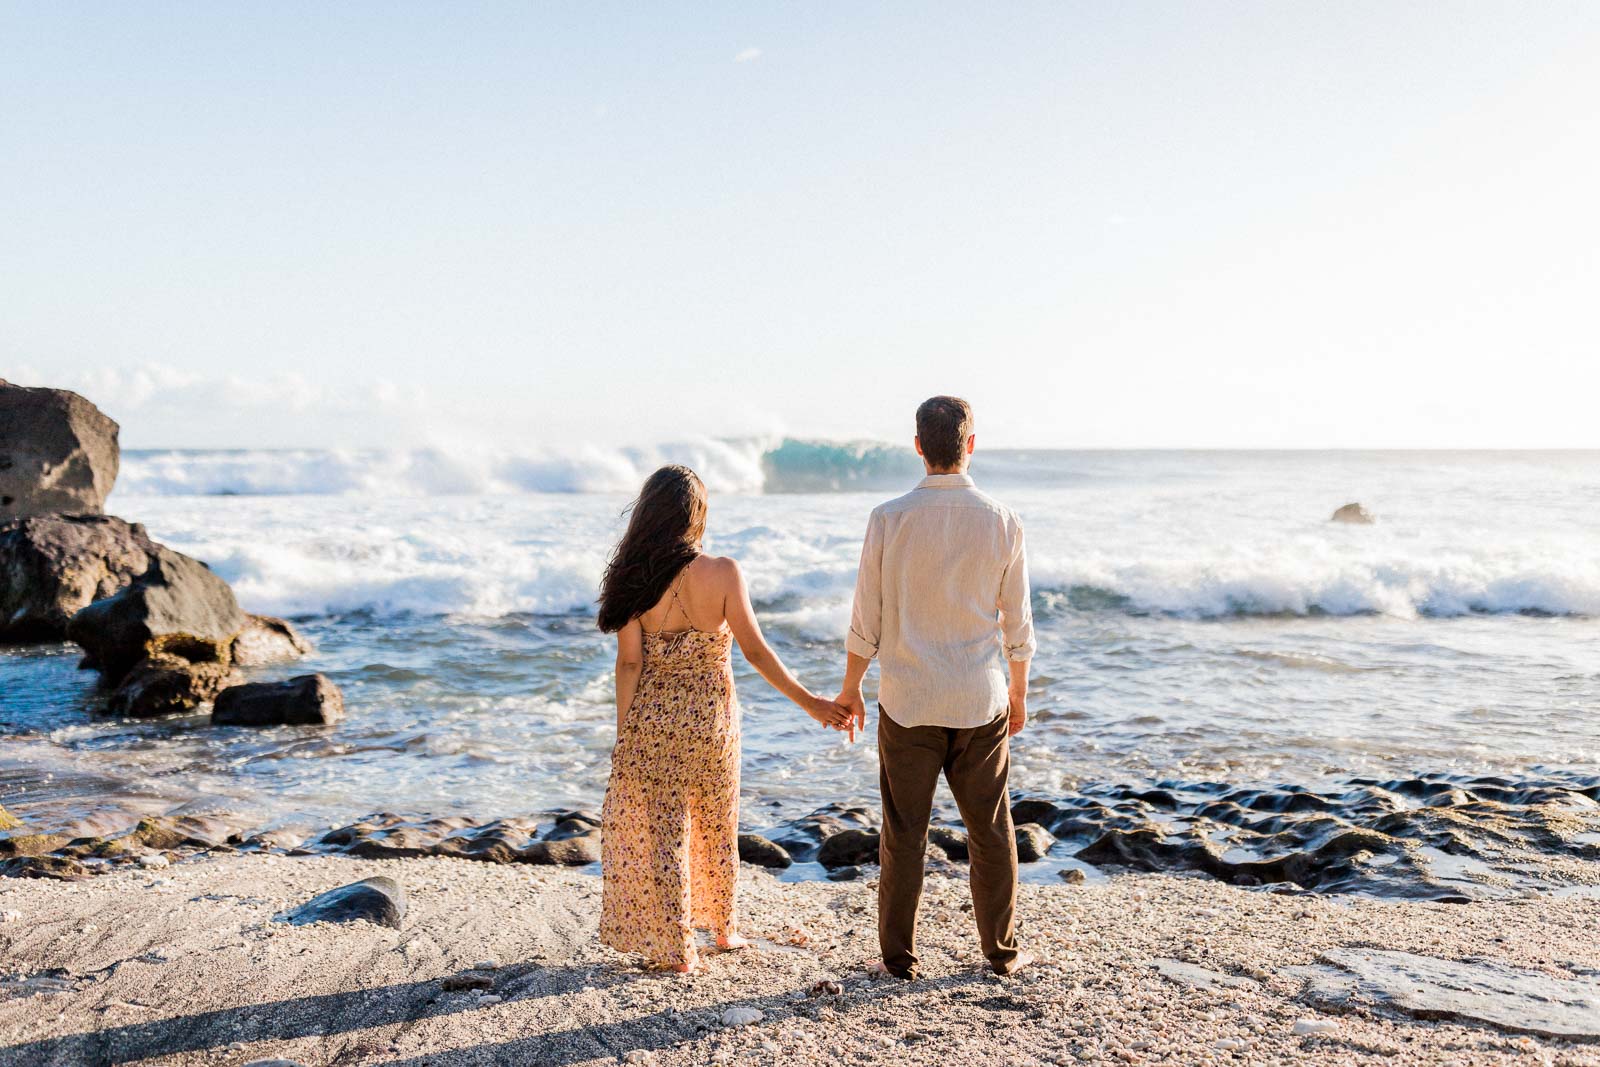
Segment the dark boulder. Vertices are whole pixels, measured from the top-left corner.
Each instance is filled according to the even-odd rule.
[[[117,682],[136,664],[154,651],[174,651],[166,645],[182,646],[181,655],[193,662],[218,661],[231,663],[231,645],[248,621],[227,584],[203,563],[157,544],[148,569],[118,594],[91,603],[73,615],[67,626],[67,637],[84,648],[109,684]],[[203,655],[192,654],[196,645],[211,644],[214,649]]]
[[[400,884],[387,877],[379,876],[337,888],[319,895],[280,916],[281,920],[298,926],[320,922],[338,923],[364,921],[399,929],[407,907],[406,895]]]
[[[814,858],[821,843],[826,838],[848,829],[870,829],[876,825],[875,815],[868,809],[829,804],[809,814],[768,832],[765,836],[784,849],[797,861],[807,861]]]
[[[826,837],[817,853],[817,862],[828,868],[835,868],[879,862],[879,831],[871,829],[847,829]]]
[[[953,861],[967,861],[969,857],[969,847],[965,831],[949,827],[935,826],[929,829],[929,842],[943,852],[947,858]]]
[[[99,513],[115,481],[119,469],[118,425],[82,396],[66,390],[21,387],[0,380],[0,522],[24,516],[55,513]]]
[[[240,679],[227,659],[226,646],[204,642],[188,643],[172,642],[170,646],[182,652],[157,651],[141,660],[123,678],[107,699],[106,713],[116,716],[146,718],[185,712],[214,699]]]
[[[1363,505],[1358,502],[1353,502],[1340,507],[1330,516],[1330,521],[1342,523],[1370,525],[1376,523],[1376,517]]]
[[[312,651],[312,646],[285,620],[273,617],[252,614],[247,616],[246,625],[234,639],[231,650],[233,661],[238,666],[257,666],[298,658]]]
[[[1039,861],[1047,854],[1055,839],[1045,828],[1035,823],[1028,823],[1015,827],[1015,834],[1019,862],[1027,863]]]
[[[1036,823],[1048,829],[1065,813],[1055,802],[1036,798],[1026,798],[1012,803],[1011,812],[1014,825]]]
[[[159,546],[151,541],[142,525],[103,515],[77,514],[29,516],[0,524],[0,642],[57,641],[65,639],[69,618],[92,602],[115,595],[145,572]]]
[[[259,726],[286,724],[324,724],[338,722],[344,718],[343,696],[338,687],[324,675],[320,673],[300,676],[277,682],[261,682],[230,686],[216,694],[212,715],[213,724]]]
[[[755,865],[773,869],[783,869],[792,865],[792,858],[786,850],[764,837],[754,834],[739,834],[738,839],[738,850],[741,861]]]

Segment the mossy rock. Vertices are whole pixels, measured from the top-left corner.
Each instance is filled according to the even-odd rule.
[[[0,831],[6,831],[18,829],[22,827],[22,822],[10,813],[2,806],[0,806]]]
[[[68,844],[70,839],[63,835],[55,834],[20,834],[0,839],[0,856],[21,857],[40,856],[54,851]]]

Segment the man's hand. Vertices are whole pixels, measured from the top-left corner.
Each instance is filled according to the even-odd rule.
[[[1015,736],[1023,730],[1026,722],[1026,690],[1010,689],[1008,693],[1008,705],[1009,709],[1008,724],[1008,736]]]
[[[861,689],[858,687],[852,690],[847,688],[841,691],[835,699],[835,703],[844,708],[850,713],[850,722],[848,729],[850,740],[854,741],[858,731],[864,731],[865,719],[865,704]]]

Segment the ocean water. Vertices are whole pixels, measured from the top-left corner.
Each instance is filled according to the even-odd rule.
[[[691,462],[712,487],[708,550],[741,561],[768,638],[807,685],[834,692],[862,530],[873,505],[916,484],[916,457],[890,446],[743,441],[555,453],[130,452],[108,510],[146,524],[155,538],[209,562],[249,610],[291,617],[318,648],[306,661],[255,671],[260,678],[322,670],[345,689],[349,718],[335,728],[213,729],[202,715],[141,723],[100,717],[93,680],[66,645],[0,652],[0,801],[40,825],[87,826],[117,810],[232,810],[262,825],[328,826],[374,810],[493,817],[558,806],[598,806],[614,733],[610,639],[593,629],[595,588],[630,492],[659,461]],[[1582,807],[1600,756],[1600,453],[978,452],[975,480],[1021,513],[1027,532],[1038,636],[1029,728],[1014,744],[1013,787],[1032,795],[1080,799],[1115,787],[1346,792],[1356,783],[1418,778],[1574,783],[1568,803]],[[819,729],[735,658],[744,717],[743,822],[768,827],[830,803],[876,803],[874,746]],[[1329,523],[1335,507],[1358,499],[1379,516],[1372,527]]]

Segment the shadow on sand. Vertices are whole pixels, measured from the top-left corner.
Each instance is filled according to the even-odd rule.
[[[256,1004],[60,1036],[0,1047],[0,1063],[13,1067],[96,1067],[225,1048],[230,1044],[329,1038],[369,1028],[492,1009],[480,1007],[474,994],[444,991],[438,979]],[[621,1058],[631,1051],[664,1049],[718,1030],[704,1020],[734,1007],[754,1007],[771,1019],[792,1015],[799,1004],[793,991],[550,1031],[544,1029],[548,1015],[528,1011],[508,1017],[503,1010],[587,987],[600,988],[647,979],[637,972],[600,964],[548,968],[525,964],[502,968],[494,990],[507,1003],[494,1006],[495,1018],[484,1025],[498,1036],[524,1028],[542,1031],[498,1042],[443,1049],[404,1059],[389,1059],[387,1039],[366,1049],[326,1049],[321,1059],[331,1062],[383,1062],[410,1067],[445,1064],[516,1064],[567,1065],[600,1057]],[[906,983],[891,980],[851,989],[830,1004],[839,1011],[868,1010],[882,999],[985,982],[987,974],[978,969],[945,977]],[[252,1058],[270,1053],[252,1050]]]

